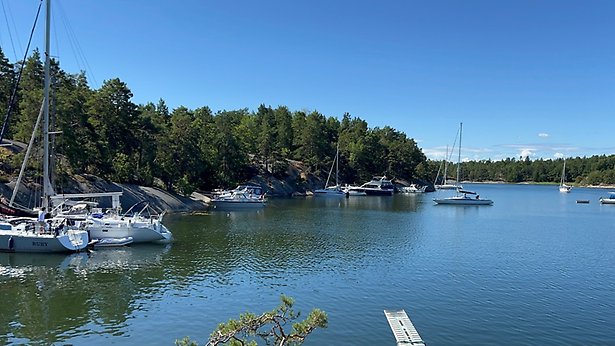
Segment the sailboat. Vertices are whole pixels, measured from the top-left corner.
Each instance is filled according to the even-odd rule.
[[[494,201],[487,199],[482,199],[476,192],[465,190],[459,187],[458,186],[456,195],[452,197],[443,198],[439,199],[432,199],[436,204],[455,205],[492,205]],[[460,181],[461,169],[461,149],[462,127],[462,123],[460,123],[459,134],[459,149],[457,167],[457,185]]]
[[[55,194],[51,183],[50,174],[49,114],[50,68],[50,31],[51,7],[50,0],[46,1],[46,24],[45,37],[46,41],[44,75],[44,99],[38,119],[34,129],[32,139],[37,131],[41,116],[43,116],[42,132],[43,138],[43,189],[42,204],[38,219],[28,217],[10,218],[0,222],[0,251],[13,252],[42,252],[46,253],[79,251],[87,247],[89,240],[89,236],[87,231],[69,227],[59,219],[46,220],[45,215],[51,205],[50,198]],[[19,176],[21,176],[26,165],[25,161]],[[34,141],[30,140],[29,150],[32,146]],[[24,161],[28,159],[26,154]]]
[[[568,193],[571,191],[572,187],[573,186],[567,185],[565,183],[565,175],[566,161],[564,158],[564,162],[563,166],[561,179],[559,187],[559,191],[564,193]]]
[[[338,180],[339,170],[339,141],[336,150],[336,154],[330,170],[328,176],[327,180],[323,189],[318,189],[314,190],[314,196],[339,197],[347,196],[346,195],[342,188],[339,184]],[[334,167],[336,168],[335,177],[335,186],[329,186],[329,183],[332,173]]]

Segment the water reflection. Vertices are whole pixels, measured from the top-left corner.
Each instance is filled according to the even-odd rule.
[[[123,335],[122,329],[126,327],[128,318],[139,305],[134,303],[162,278],[163,270],[160,264],[163,257],[171,245],[165,246],[137,246],[129,248],[106,249],[68,255],[48,254],[0,253],[0,301],[9,303],[0,304],[0,344],[14,343],[47,344],[61,342],[70,338],[73,333],[109,333],[115,335]]]

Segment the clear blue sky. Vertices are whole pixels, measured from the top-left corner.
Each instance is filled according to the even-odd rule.
[[[55,0],[54,13],[53,55],[59,56],[63,69],[71,73],[87,68],[70,44],[73,34],[89,66],[88,74],[92,88],[100,87],[103,80],[118,77],[131,88],[136,103],[156,102],[162,97],[171,108],[209,106],[214,110],[248,108],[254,110],[262,103],[274,107],[285,104],[292,110],[317,110],[326,115],[340,118],[344,111],[366,120],[371,127],[389,125],[414,138],[429,158],[441,158],[446,145],[452,145],[460,121],[464,123],[463,159],[499,159],[524,155],[547,158],[615,154],[615,1],[520,0],[510,1],[413,1],[407,0],[385,1],[330,0],[294,1],[233,1]],[[39,0],[0,0],[0,44],[11,61],[22,55]],[[34,43],[42,48],[42,25]]]

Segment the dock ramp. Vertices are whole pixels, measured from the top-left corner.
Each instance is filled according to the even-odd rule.
[[[421,338],[405,311],[406,310],[383,310],[386,317],[397,342],[397,346],[414,345],[425,345],[424,341]]]

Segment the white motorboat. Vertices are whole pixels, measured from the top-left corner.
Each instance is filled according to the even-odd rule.
[[[338,182],[339,168],[338,161],[339,163],[339,143],[338,143],[335,157],[331,166],[325,185],[325,189],[318,189],[314,190],[314,196],[327,197],[344,197],[347,195],[339,184]],[[333,186],[329,186],[329,183],[334,166],[336,167],[335,180],[336,184]]]
[[[229,210],[240,209],[261,208],[266,205],[265,195],[262,188],[256,185],[247,184],[243,185],[239,185],[235,190],[225,191],[213,197],[211,203],[216,210]]]
[[[427,186],[420,186],[420,187],[415,184],[410,184],[410,186],[406,186],[399,188],[400,192],[405,193],[424,193],[426,190]]]
[[[388,196],[392,196],[394,192],[394,186],[391,181],[384,176],[380,177],[379,176],[372,178],[372,180],[358,187],[352,186],[348,188],[349,194],[360,193],[364,193],[369,196],[372,195]]]
[[[564,193],[568,193],[571,191],[572,187],[572,186],[565,184],[565,179],[566,175],[565,173],[566,165],[566,161],[564,158],[564,162],[563,166],[561,179],[559,187],[559,191]]]
[[[494,201],[487,199],[481,199],[479,195],[476,192],[465,190],[458,188],[455,196],[443,198],[437,198],[432,200],[437,204],[446,205],[492,205]],[[461,181],[460,180],[461,170],[460,171],[461,163],[461,149],[462,127],[462,123],[460,123],[459,134],[459,147],[457,167],[457,182]]]
[[[363,192],[360,187],[356,186],[353,186],[347,185],[343,187],[342,190],[347,196],[367,196],[367,194],[364,190]]]
[[[608,197],[601,197],[599,200],[601,204],[615,204],[615,192],[609,192],[609,193]]]

